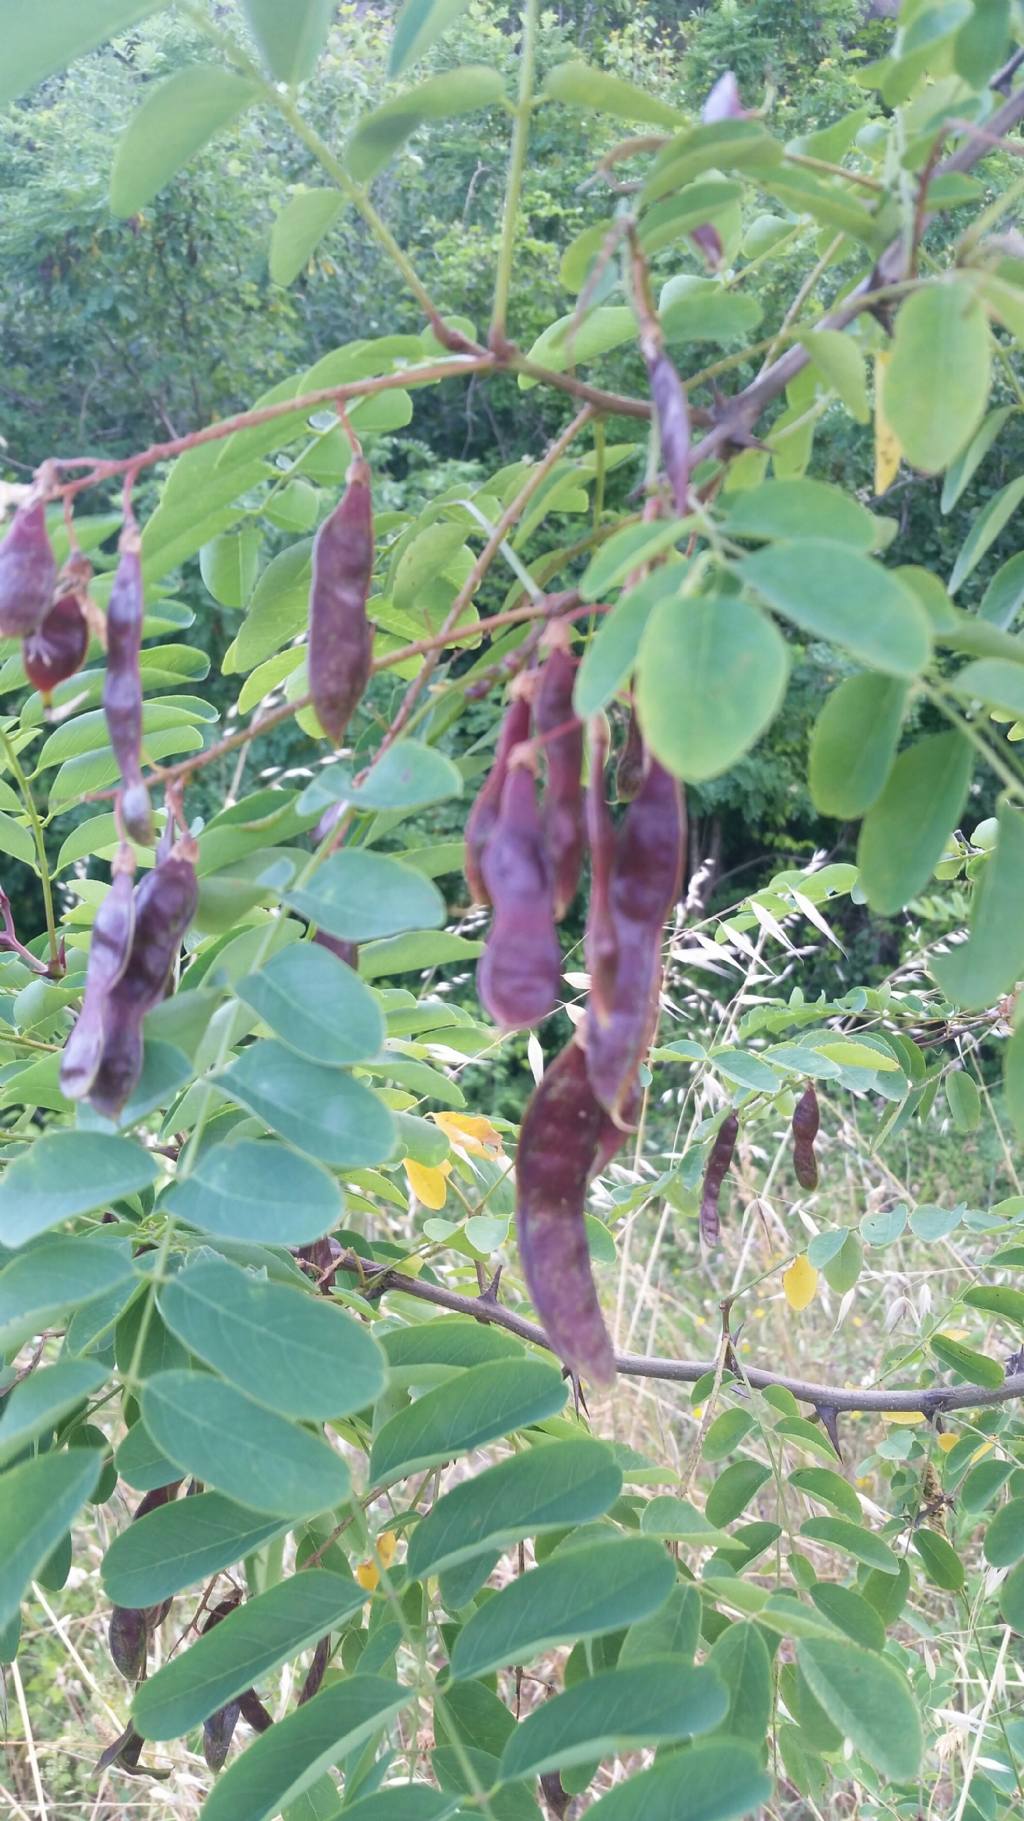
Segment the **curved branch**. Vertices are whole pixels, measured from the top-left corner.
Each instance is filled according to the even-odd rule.
[[[789,1391],[800,1402],[837,1411],[919,1412],[928,1418],[960,1409],[990,1406],[1024,1396],[1024,1372],[1008,1376],[1000,1387],[939,1386],[922,1389],[876,1390],[851,1388],[799,1379],[762,1369],[744,1366],[743,1377],[754,1390],[777,1386]],[[318,1281],[328,1285],[339,1270],[360,1277],[376,1295],[396,1291],[504,1329],[530,1343],[554,1352],[542,1327],[496,1302],[490,1295],[471,1296],[394,1271],[347,1250]],[[616,1370],[624,1376],[693,1384],[717,1371],[717,1362],[680,1360],[635,1354],[615,1355]]]

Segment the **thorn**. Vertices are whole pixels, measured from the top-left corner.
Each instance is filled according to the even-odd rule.
[[[499,1264],[490,1282],[480,1293],[476,1298],[476,1302],[495,1309],[500,1307],[499,1288],[503,1269],[503,1265]],[[487,1318],[477,1317],[482,1320]]]
[[[842,1461],[843,1456],[839,1438],[838,1425],[838,1411],[836,1407],[828,1404],[814,1405],[815,1416],[821,1423],[826,1432],[838,1458]]]

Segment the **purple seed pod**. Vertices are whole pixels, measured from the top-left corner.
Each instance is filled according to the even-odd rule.
[[[791,1127],[793,1138],[793,1158],[795,1174],[800,1185],[809,1191],[817,1188],[819,1177],[814,1145],[820,1125],[820,1115],[816,1092],[813,1083],[808,1083],[792,1114]]]
[[[141,766],[142,719],[142,690],[139,663],[144,605],[140,555],[141,541],[135,520],[127,521],[121,534],[119,560],[107,610],[107,665],[103,688],[103,704],[111,747],[118,764],[122,782],[121,815],[125,832],[142,845],[152,841],[152,824],[148,793],[142,781]]]
[[[584,1216],[586,1191],[595,1164],[602,1125],[602,1111],[591,1090],[582,1050],[573,1038],[546,1072],[532,1097],[523,1120],[517,1153],[517,1228],[520,1256],[530,1295],[551,1344],[573,1372],[606,1386],[615,1376],[614,1357],[592,1277]]]
[[[237,1698],[241,1714],[251,1728],[258,1733],[266,1732],[273,1724],[272,1716],[251,1687]]]
[[[710,223],[705,223],[692,230],[688,236],[704,257],[710,270],[716,270],[721,266],[724,253],[723,243],[717,229]]]
[[[498,819],[503,791],[508,772],[509,755],[515,747],[528,739],[530,732],[530,703],[525,693],[519,693],[510,701],[503,718],[493,765],[470,810],[465,829],[465,874],[473,901],[482,904],[490,904],[482,870],[483,852]]]
[[[215,1773],[222,1768],[227,1756],[233,1734],[241,1712],[239,1702],[235,1699],[217,1710],[203,1722],[203,1754],[209,1769]]]
[[[585,929],[585,957],[590,979],[590,1006],[595,1017],[602,1019],[611,1015],[618,954],[616,929],[611,907],[611,890],[616,848],[616,833],[605,794],[605,772],[607,760],[607,729],[603,717],[595,717],[591,724],[591,760],[586,802],[586,825],[591,858],[591,887]]]
[[[56,565],[46,529],[44,495],[38,488],[18,506],[10,528],[0,545],[0,636],[26,638],[38,631],[51,606],[56,582]]]
[[[720,1235],[719,1199],[721,1188],[734,1154],[738,1133],[738,1118],[735,1112],[729,1112],[721,1123],[710,1153],[703,1182],[700,1212],[700,1235],[705,1245],[712,1246],[718,1242]]]
[[[298,1696],[297,1705],[300,1706],[311,1700],[320,1689],[330,1657],[330,1635],[328,1634],[318,1641]]]
[[[144,1609],[116,1607],[111,1612],[108,1628],[108,1639],[111,1658],[115,1666],[125,1679],[133,1683],[138,1682],[146,1666],[149,1632]]]
[[[78,595],[72,592],[62,595],[46,614],[37,630],[26,637],[22,644],[22,660],[26,676],[31,685],[40,692],[47,704],[56,686],[77,672],[84,662],[89,642],[89,630]]]
[[[111,994],[128,965],[135,925],[135,899],[133,889],[134,856],[130,847],[123,843],[114,862],[112,884],[94,919],[81,1011],[65,1047],[60,1069],[60,1089],[67,1099],[82,1100],[89,1094],[99,1069],[109,1024]]]
[[[676,510],[681,515],[686,514],[688,502],[691,444],[690,418],[686,390],[670,357],[661,346],[656,349],[645,346],[644,351],[658,426],[663,461],[671,489]]]
[[[315,944],[322,946],[355,971],[358,972],[359,947],[357,943],[333,936],[322,930],[316,930],[311,938]]]
[[[313,707],[324,733],[338,746],[365,689],[371,670],[373,633],[366,616],[366,603],[370,590],[374,553],[373,517],[369,467],[360,455],[351,464],[343,497],[316,534],[313,551],[313,577],[310,601],[308,668]]]
[[[554,886],[556,921],[561,921],[570,907],[578,889],[586,840],[582,783],[583,728],[573,709],[573,690],[577,666],[568,650],[566,629],[556,622],[546,636],[556,639],[541,668],[534,708],[535,729],[542,740],[548,775],[542,803],[542,825]]]
[[[625,1124],[627,1103],[634,1090],[638,1067],[649,1044],[657,1015],[663,929],[678,895],[685,839],[685,814],[679,782],[652,759],[639,792],[627,812],[617,836],[610,892],[610,914],[618,950],[611,1001],[602,1014],[599,1004],[587,1022],[586,1059],[590,1082],[598,1100],[616,1123]]]
[[[135,928],[127,965],[109,996],[107,1033],[100,1063],[88,1095],[90,1106],[109,1119],[117,1119],[139,1080],[143,1058],[142,1019],[163,997],[184,936],[194,915],[198,895],[191,838],[186,837],[170,855],[147,873],[135,891]]]
[[[478,995],[495,1022],[507,1030],[533,1025],[547,1016],[557,1005],[561,972],[561,954],[555,923],[553,889],[531,763],[512,761],[503,790],[499,816],[483,854],[483,880],[495,913],[477,974]]]

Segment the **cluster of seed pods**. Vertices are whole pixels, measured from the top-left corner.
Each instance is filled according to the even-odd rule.
[[[87,967],[83,1006],[63,1052],[60,1077],[62,1091],[69,1099],[87,1100],[94,1110],[116,1121],[138,1083],[143,1063],[143,1019],[164,997],[197,903],[196,843],[185,833],[133,887],[134,858],[130,846],[123,844],[113,865],[113,882],[95,920]]]
[[[54,688],[82,667],[89,641],[86,601],[92,566],[75,550],[59,575],[46,526],[45,508],[51,473],[45,465],[16,511],[10,528],[0,544],[0,636],[21,639],[24,668],[29,682],[48,700]]]
[[[478,971],[479,994],[493,1017],[506,1030],[532,1025],[556,1009],[561,969],[557,924],[574,900],[588,849],[592,878],[584,944],[591,985],[585,1019],[538,1085],[524,1116],[517,1158],[517,1220],[521,1260],[534,1305],[556,1350],[574,1373],[604,1384],[614,1375],[614,1359],[591,1275],[585,1224],[586,1188],[636,1126],[641,1095],[639,1070],[657,1022],[663,929],[679,894],[686,822],[679,784],[645,750],[635,722],[627,735],[628,802],[617,823],[606,796],[607,731],[602,717],[591,726],[589,783],[583,786],[584,730],[573,709],[574,661],[566,628],[556,621],[545,638],[540,669],[516,680],[500,735],[495,764],[474,804],[467,825],[467,876],[475,898],[493,905],[493,920]],[[537,774],[544,767],[543,792],[538,795]]]

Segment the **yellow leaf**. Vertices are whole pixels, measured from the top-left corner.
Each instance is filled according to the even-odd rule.
[[[440,1112],[433,1115],[435,1121],[452,1143],[467,1154],[491,1158],[502,1154],[502,1137],[486,1117],[450,1112]]]
[[[376,1542],[376,1552],[379,1560],[385,1569],[390,1567],[394,1559],[397,1542],[396,1532],[386,1531],[379,1535]]]
[[[876,497],[884,494],[895,479],[899,469],[902,453],[901,447],[884,414],[884,376],[890,357],[886,351],[875,355],[875,467],[874,484]]]
[[[971,1457],[971,1464],[975,1463],[992,1450],[994,1444],[991,1440],[987,1440],[979,1445],[974,1451]]]
[[[946,1453],[950,1452],[956,1445],[959,1437],[953,1433],[949,1432],[943,1432],[936,1437],[937,1446],[941,1452]]]
[[[912,1426],[926,1421],[924,1413],[919,1411],[894,1411],[880,1413],[883,1421],[890,1424]]]
[[[355,1577],[359,1585],[368,1592],[373,1592],[378,1585],[380,1577],[377,1565],[374,1561],[369,1560],[359,1563],[355,1570]]]
[[[447,1196],[447,1180],[452,1165],[447,1160],[438,1166],[426,1166],[408,1157],[404,1162],[403,1167],[411,1190],[421,1204],[433,1210],[444,1208]]]
[[[818,1272],[810,1263],[805,1253],[796,1258],[783,1275],[783,1286],[786,1299],[791,1309],[797,1312],[804,1310],[814,1300],[818,1279]]]

